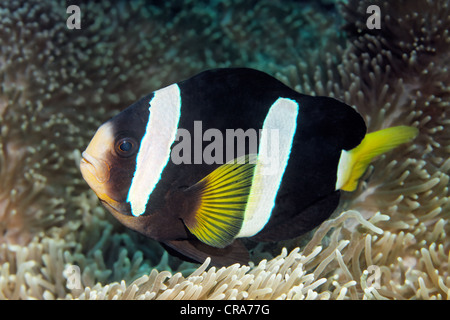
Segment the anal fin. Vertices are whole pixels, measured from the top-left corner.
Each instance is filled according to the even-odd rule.
[[[288,220],[277,219],[272,222],[270,221],[263,230],[251,238],[252,240],[259,241],[280,241],[295,238],[313,229],[329,218],[339,204],[340,191],[335,191],[304,209]]]

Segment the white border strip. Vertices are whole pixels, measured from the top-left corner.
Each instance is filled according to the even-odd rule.
[[[130,203],[133,216],[141,216],[145,211],[150,195],[159,181],[162,173],[170,158],[170,148],[176,138],[181,106],[180,89],[176,83],[165,88],[156,91],[150,103],[149,121],[147,122],[146,131],[142,139],[136,161],[136,168],[126,201]]]

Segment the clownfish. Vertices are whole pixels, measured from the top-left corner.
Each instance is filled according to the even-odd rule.
[[[300,236],[319,225],[331,215],[338,205],[341,190],[350,192],[355,190],[359,180],[373,158],[415,138],[419,132],[415,127],[397,126],[366,134],[366,125],[360,114],[348,105],[331,97],[314,97],[298,93],[264,72],[246,68],[226,68],[205,71],[187,80],[167,86],[144,97],[99,127],[82,156],[80,167],[83,177],[104,205],[123,225],[159,242],[170,252],[174,252],[190,260],[201,262],[209,256],[213,265],[224,266],[236,263],[246,264],[249,260],[249,252],[239,239],[248,238],[258,241],[280,241]]]

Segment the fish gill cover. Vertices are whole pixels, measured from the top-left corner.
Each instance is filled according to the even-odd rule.
[[[332,1],[247,1],[227,0],[205,1],[26,1],[10,0],[0,2],[0,73],[2,83],[0,93],[0,299],[382,299],[448,299],[450,286],[449,193],[450,151],[449,88],[450,10],[447,1],[347,1],[339,4]],[[170,256],[155,242],[125,229],[110,217],[84,182],[78,168],[80,154],[100,124],[143,95],[206,69],[231,66],[244,66],[264,70],[303,94],[333,96],[357,108],[372,131],[395,125],[408,125],[418,127],[421,133],[414,142],[382,157],[372,164],[355,192],[346,194],[332,217],[313,232],[297,239],[276,244],[257,244],[253,250],[253,264],[217,269],[184,262]],[[81,13],[79,28],[70,28],[68,5],[76,5]],[[379,7],[379,28],[368,27],[373,11],[366,10],[372,5]]]

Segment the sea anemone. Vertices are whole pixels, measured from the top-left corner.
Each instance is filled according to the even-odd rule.
[[[65,23],[67,2],[12,0],[0,3],[0,73],[2,81],[0,98],[0,299],[409,299],[448,299],[450,291],[449,192],[450,152],[449,89],[450,9],[447,1],[348,1],[337,11],[334,3],[318,2],[313,5],[289,2],[221,0],[213,1],[169,1],[158,5],[140,1],[111,3],[106,0],[94,2],[71,1],[82,9],[81,30],[68,30]],[[369,132],[395,125],[416,126],[421,132],[415,141],[381,157],[373,162],[354,193],[343,194],[340,205],[332,217],[311,233],[296,239],[275,244],[258,244],[253,251],[253,264],[216,269],[206,260],[200,267],[171,257],[155,242],[124,229],[107,214],[82,179],[77,166],[80,154],[100,124],[141,96],[210,67],[247,66],[267,71],[304,94],[335,96],[356,108],[366,120]],[[380,6],[381,29],[366,28],[368,5]]]

